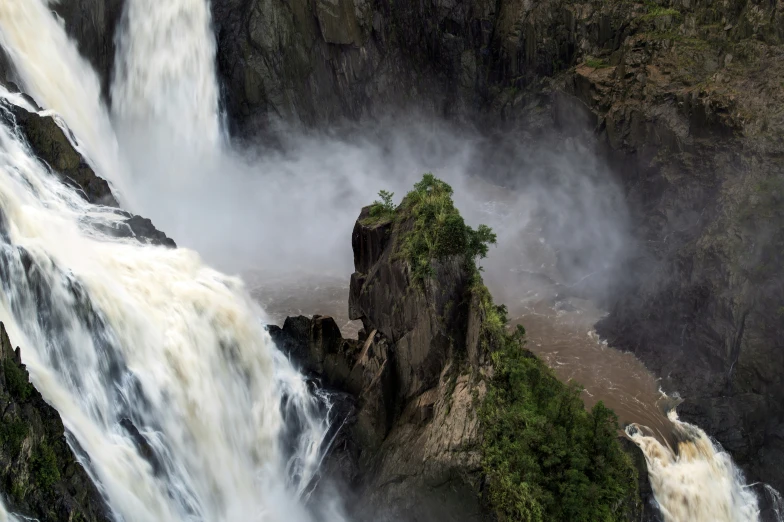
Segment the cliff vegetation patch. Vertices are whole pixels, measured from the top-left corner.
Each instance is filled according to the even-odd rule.
[[[411,219],[412,225],[402,238],[401,252],[410,265],[414,279],[419,283],[433,276],[432,260],[456,256],[462,256],[472,272],[477,272],[475,259],[487,257],[489,245],[496,243],[496,236],[487,225],[479,225],[476,230],[466,224],[452,200],[453,190],[451,186],[436,177],[431,173],[426,173],[402,201],[398,219],[406,220]]]
[[[501,521],[519,520],[536,522],[561,520],[593,522],[625,521],[628,503],[637,503],[637,470],[618,442],[618,417],[600,401],[590,412],[586,411],[580,396],[581,389],[573,383],[563,384],[546,365],[525,348],[525,330],[520,325],[512,335],[505,330],[505,308],[494,306],[489,293],[483,285],[479,295],[482,309],[489,319],[484,322],[483,336],[498,348],[492,353],[494,370],[480,414],[484,430],[482,466],[487,479],[487,498],[491,509]]]

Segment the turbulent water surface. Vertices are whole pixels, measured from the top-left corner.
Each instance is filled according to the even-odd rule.
[[[367,142],[297,138],[291,152],[241,158],[223,138],[208,5],[205,0],[128,0],[121,23],[110,111],[102,105],[98,80],[42,0],[1,0],[0,43],[11,58],[24,89],[74,131],[79,149],[111,184],[126,207],[150,216],[169,234],[231,269],[243,270],[250,287],[205,265],[194,250],[154,247],[104,234],[126,218],[115,210],[88,204],[37,160],[12,125],[0,126],[0,272],[3,288],[0,316],[22,353],[36,387],[61,414],[71,442],[119,521],[164,521],[309,520],[315,516],[305,503],[327,445],[329,397],[312,395],[303,379],[270,341],[263,323],[294,313],[329,313],[339,318],[347,335],[357,331],[346,315],[346,283],[350,270],[350,227],[360,208],[380,187],[403,191],[428,165],[415,154],[395,154],[421,146],[455,188],[458,204],[471,223],[485,221],[497,230],[502,244],[486,263],[488,283],[501,301],[508,302],[512,318],[528,326],[530,348],[545,358],[561,377],[584,383],[586,403],[605,400],[630,424],[627,433],[645,451],[656,496],[668,521],[750,521],[758,519],[758,500],[730,459],[703,431],[663,414],[667,402],[639,361],[599,342],[591,327],[601,313],[569,288],[608,269],[604,260],[621,254],[624,234],[611,226],[617,216],[602,213],[618,199],[618,192],[588,176],[573,176],[557,190],[507,192],[462,176],[468,142],[454,138],[448,147],[435,127],[415,129],[386,149]],[[125,426],[131,421],[154,449],[154,460],[144,460]],[[338,503],[317,506],[318,520],[343,520]],[[577,253],[568,266],[556,266],[552,252],[566,247]],[[6,103],[27,105],[21,97],[2,91]],[[553,162],[555,177],[569,165]],[[0,508],[0,521],[14,519]],[[586,165],[586,153],[572,151]]]

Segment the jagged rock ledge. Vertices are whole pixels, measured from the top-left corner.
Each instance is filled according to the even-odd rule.
[[[12,104],[4,100],[0,100],[0,120],[20,132],[40,161],[46,164],[61,181],[73,187],[90,203],[116,208],[115,212],[127,218],[114,229],[97,223],[91,224],[103,232],[119,237],[132,237],[145,244],[162,245],[175,248],[177,244],[162,232],[156,229],[150,220],[119,209],[119,204],[106,180],[98,176],[90,165],[71,144],[77,140],[72,134],[70,138],[51,116],[43,116]],[[30,103],[37,108],[35,101],[30,98]]]

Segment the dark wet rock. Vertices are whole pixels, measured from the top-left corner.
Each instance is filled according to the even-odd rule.
[[[74,137],[69,138],[52,117],[31,113],[20,107],[0,101],[0,116],[8,124],[16,127],[41,161],[45,162],[60,179],[76,189],[90,203],[118,208],[119,206],[108,183],[97,175],[89,164],[73,146]],[[111,226],[96,222],[86,222],[90,226],[116,237],[132,237],[145,244],[159,245],[176,248],[175,242],[157,229],[150,220],[118,209],[116,212],[128,217],[121,223]],[[36,102],[30,98],[29,102],[36,108]],[[11,84],[11,88],[18,92],[15,85]]]
[[[137,215],[130,218],[124,222],[130,229],[136,238],[145,243],[156,245],[166,246],[172,248],[176,248],[176,243],[171,239],[166,236],[166,234],[156,229],[151,220]]]
[[[3,110],[0,115],[9,123],[16,126],[26,139],[34,153],[66,182],[80,189],[80,193],[91,203],[115,207],[119,206],[107,182],[96,175],[92,168],[76,150],[64,132],[51,116],[42,116],[29,112],[22,108],[9,104],[3,103]]]
[[[81,54],[93,67],[100,79],[104,95],[108,100],[110,83],[114,66],[115,52],[115,35],[125,4],[125,0],[73,0],[58,3],[53,6],[54,12],[63,19],[64,25],[68,34],[76,43]]]
[[[27,371],[21,361],[19,348],[13,350],[4,327],[0,322],[0,376],[0,400],[3,416],[0,426],[0,480],[6,493],[5,502],[10,511],[33,517],[43,522],[57,522],[70,520],[107,521],[112,520],[99,492],[72,453],[66,442],[64,427],[58,413],[44,401],[40,394],[29,382]]]
[[[154,450],[148,441],[131,420],[127,418],[123,418],[120,422],[120,424],[132,438],[138,449],[140,454],[151,466],[155,475],[159,475],[163,468],[162,464],[156,454]]]

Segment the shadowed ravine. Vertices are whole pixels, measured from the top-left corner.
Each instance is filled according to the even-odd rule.
[[[61,416],[71,448],[106,501],[110,518],[128,521],[345,521],[343,498],[309,500],[332,441],[332,395],[315,389],[273,342],[264,327],[295,315],[331,315],[347,337],[356,337],[361,326],[349,321],[347,306],[351,259],[351,229],[360,211],[381,189],[401,194],[427,170],[454,185],[456,204],[470,225],[488,224],[498,233],[498,244],[483,263],[485,281],[499,303],[506,303],[512,324],[527,328],[527,347],[550,365],[561,380],[580,382],[586,407],[601,401],[615,410],[628,435],[644,452],[654,493],[666,522],[742,522],[759,520],[762,505],[770,520],[781,520],[779,494],[764,484],[749,485],[728,454],[698,427],[678,421],[673,400],[660,392],[658,381],[633,354],[619,352],[599,339],[593,327],[605,313],[600,304],[632,248],[626,204],[605,160],[578,140],[553,144],[549,151],[534,143],[521,143],[516,160],[530,160],[527,182],[505,188],[470,175],[488,145],[480,135],[440,122],[399,120],[380,130],[351,129],[345,135],[302,133],[285,128],[277,148],[250,150],[231,143],[221,114],[209,4],[203,0],[127,0],[119,26],[110,107],[106,108],[100,80],[42,0],[0,0],[0,41],[23,88],[44,110],[3,87],[0,132],[0,271],[4,293],[0,314],[37,390]],[[89,199],[53,174],[64,166],[42,163],[22,119],[55,115],[64,139],[78,151],[74,169],[90,167],[107,180],[121,207],[150,218],[183,248],[172,248],[167,236],[139,234],[137,216]],[[487,179],[500,178],[501,164],[487,160]],[[242,275],[232,278],[206,265]],[[0,509],[0,521],[17,519]]]

